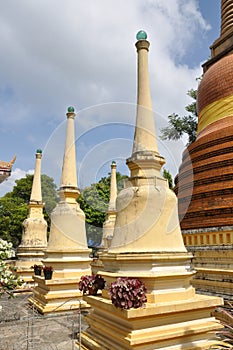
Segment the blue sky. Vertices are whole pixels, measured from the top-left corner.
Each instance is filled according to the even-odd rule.
[[[59,187],[65,132],[66,110],[69,105],[73,105],[78,112],[76,119],[76,135],[77,163],[79,187],[83,187],[107,174],[112,160],[116,160],[120,171],[127,174],[125,160],[131,152],[135,115],[136,87],[136,66],[135,35],[140,28],[146,30],[151,44],[149,59],[152,98],[157,131],[166,124],[166,116],[174,112],[183,114],[185,105],[191,102],[186,93],[189,89],[196,87],[195,78],[201,75],[201,65],[210,55],[209,45],[219,36],[220,26],[220,0],[118,0],[83,1],[79,0],[43,0],[37,1],[23,0],[19,2],[1,0],[0,27],[1,52],[0,61],[0,159],[10,161],[16,153],[17,159],[13,167],[12,176],[5,183],[1,184],[0,195],[11,190],[15,180],[34,170],[35,150],[40,147],[43,151],[42,172],[54,178]],[[160,153],[167,158],[167,167],[173,174],[177,172],[185,142],[171,143],[159,141]]]

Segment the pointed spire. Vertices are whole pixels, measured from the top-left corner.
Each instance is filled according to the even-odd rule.
[[[116,205],[117,191],[116,174],[116,163],[114,160],[111,165],[111,171],[110,188],[110,198],[109,202],[108,211],[115,211],[116,209]]]
[[[58,191],[60,199],[51,214],[51,226],[47,252],[54,251],[57,249],[61,249],[65,252],[71,249],[87,249],[87,242],[85,226],[85,214],[80,208],[79,204],[76,200],[80,193],[77,186],[76,161],[75,136],[75,129],[74,118],[75,116],[74,107],[68,107],[67,118],[66,138],[65,143],[63,162],[61,181],[61,185]]]
[[[160,172],[161,167],[165,162],[164,158],[159,155],[157,144],[153,112],[152,107],[150,88],[148,61],[148,53],[150,44],[147,40],[147,34],[142,30],[137,33],[137,40],[136,45],[138,56],[138,72],[137,105],[136,122],[132,155],[126,162],[131,172],[131,178],[134,177],[136,182],[139,177],[149,178],[154,176],[161,177]]]
[[[147,34],[143,31],[139,31],[137,35],[138,40],[135,45],[136,45],[138,56],[138,76],[137,99],[137,107],[136,126],[134,138],[133,153],[140,151],[151,151],[154,153],[158,154],[158,150],[155,131],[153,111],[152,110],[152,105],[150,89],[149,71],[148,64],[148,53],[150,44],[147,40]]]
[[[114,160],[111,165],[111,169],[110,190],[110,198],[107,212],[107,216],[106,220],[103,225],[103,233],[102,240],[100,246],[100,250],[106,250],[108,249],[112,239],[115,225],[116,217],[116,204],[117,192],[116,171],[116,163]]]
[[[74,120],[75,116],[74,107],[68,107],[68,111],[66,115],[67,117],[66,139],[64,154],[63,163],[61,182],[61,188],[71,187],[73,188],[77,187],[76,161],[75,139],[75,131]]]
[[[47,246],[47,223],[44,218],[43,209],[44,206],[42,201],[41,180],[41,166],[42,152],[39,148],[36,151],[36,158],[34,174],[31,193],[30,200],[28,206],[29,209],[27,218],[23,221],[22,226],[23,230],[20,244],[17,249],[17,255],[18,259],[16,263],[17,273],[22,276],[25,282],[32,283],[32,270],[31,266],[37,262],[40,264],[42,258],[44,258],[44,252]]]
[[[32,187],[30,199],[30,203],[34,202],[41,203],[42,203],[41,183],[41,164],[42,152],[39,148],[36,152],[36,158],[35,169],[34,174]]]

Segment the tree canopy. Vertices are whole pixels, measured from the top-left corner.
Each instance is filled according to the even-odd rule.
[[[188,137],[188,145],[195,141],[197,132],[197,126],[198,120],[196,100],[197,98],[197,90],[191,89],[187,93],[194,101],[185,107],[185,110],[190,114],[183,116],[179,116],[178,114],[174,113],[168,116],[169,121],[168,122],[168,127],[162,128],[161,131],[162,134],[161,137],[162,140],[177,140],[181,138],[185,133]]]
[[[12,242],[14,247],[16,247],[20,244],[21,240],[22,232],[22,223],[27,216],[28,210],[28,206],[22,198],[16,197],[5,196],[0,199],[0,235],[2,239]]]
[[[103,224],[106,218],[106,214],[108,206],[110,193],[110,181],[111,177],[109,173],[109,177],[103,177],[96,183],[84,189],[78,199],[81,208],[84,212],[86,216],[86,223],[87,241],[90,246],[96,246],[101,243],[102,235],[102,230]],[[118,193],[123,187],[123,180],[128,177],[125,175],[121,175],[118,171],[116,174]]]

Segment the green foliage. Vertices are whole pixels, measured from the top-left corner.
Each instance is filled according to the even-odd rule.
[[[13,197],[5,196],[0,199],[0,234],[1,238],[8,241],[13,243],[14,247],[16,247],[20,244],[21,240],[22,232],[22,223],[27,216],[28,208],[27,204],[25,203],[23,199],[18,197]]]
[[[174,187],[173,186],[173,180],[172,176],[169,171],[164,168],[163,171],[163,177],[168,180],[169,187],[172,191]]]
[[[15,181],[16,185],[13,188],[12,192],[8,192],[5,196],[5,197],[10,198],[15,198],[22,199],[24,203],[28,203],[30,199],[32,185],[33,179],[33,175],[29,175],[27,174],[25,178],[21,178],[21,179]]]
[[[0,237],[8,241],[13,243],[14,247],[16,247],[20,244],[21,240],[22,232],[22,225],[23,221],[27,218],[28,210],[28,205],[30,198],[32,186],[33,179],[33,175],[26,175],[26,177],[16,180],[16,184],[11,192],[9,192],[4,196],[0,200]],[[42,193],[42,197],[44,202],[46,202],[44,213],[45,218],[48,223],[48,231],[50,226],[50,220],[49,215],[56,204],[57,199],[56,188],[53,179],[45,175],[41,176]]]
[[[42,194],[43,202],[45,203],[45,207],[47,214],[50,214],[51,212],[55,206],[58,199],[56,192],[56,186],[53,179],[50,177],[42,173],[41,178],[41,182]],[[26,177],[15,181],[16,183],[12,191],[6,194],[5,197],[10,198],[18,198],[22,199],[25,203],[29,203],[30,199],[33,180],[33,175],[31,175],[27,174]]]
[[[90,245],[95,244],[93,245],[100,243],[101,239],[103,222],[105,221],[106,215],[106,211],[108,206],[109,194],[109,185],[100,182],[84,189],[78,199],[81,208],[84,212],[86,216],[86,223],[87,239]],[[91,240],[94,243],[90,243]]]
[[[86,221],[87,241],[90,246],[95,246],[100,244],[102,237],[102,230],[103,224],[106,218],[106,212],[108,207],[110,192],[110,181],[111,177],[109,173],[109,177],[102,177],[98,183],[93,184],[89,187],[85,188],[77,200],[81,208],[84,212],[86,216]],[[128,177],[117,172],[116,175],[117,182],[118,192],[123,188],[123,180]]]
[[[185,116],[179,116],[178,114],[174,113],[168,116],[169,121],[168,122],[169,126],[161,129],[161,134],[162,132],[161,139],[164,140],[177,140],[181,138],[185,133],[188,137],[188,145],[195,141],[196,137],[198,120],[197,117],[197,107],[196,103],[197,95],[197,90],[191,89],[187,93],[194,101],[184,108],[189,114]]]
[[[45,203],[44,210],[44,217],[48,224],[48,232],[50,232],[50,223],[51,225],[50,215],[52,211],[55,207],[59,199],[59,198],[56,191],[56,185],[54,182],[53,178],[50,177],[42,173],[41,177],[41,181],[42,195],[43,203]]]

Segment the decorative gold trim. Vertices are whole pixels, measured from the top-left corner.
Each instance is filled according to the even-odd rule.
[[[210,246],[217,245],[219,246],[224,245],[224,246],[228,245],[232,245],[233,239],[233,230],[228,230],[230,231],[223,231],[215,232],[217,231],[209,232],[201,232],[189,234],[185,233],[182,234],[183,236],[185,246]]]

